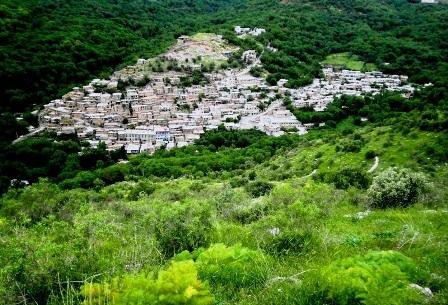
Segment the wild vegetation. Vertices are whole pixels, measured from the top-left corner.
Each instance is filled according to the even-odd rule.
[[[288,136],[276,139],[250,131],[240,133],[221,130],[206,134],[197,144],[185,148],[159,152],[153,156],[135,156],[128,163],[103,168],[110,171],[119,166],[123,167],[124,180],[107,186],[102,182],[95,185],[57,184],[44,179],[26,188],[9,190],[1,199],[0,220],[1,248],[0,299],[6,304],[32,301],[41,304],[222,304],[352,304],[399,304],[418,303],[443,304],[447,298],[447,263],[446,186],[447,178],[446,131],[428,131],[406,123],[418,113],[410,112],[375,123],[354,124],[356,117],[350,116],[333,127],[317,129],[302,137]],[[379,165],[373,173],[367,173],[373,163],[373,156],[379,157]],[[359,146],[356,150],[340,150],[352,142]],[[423,286],[431,289],[432,297],[428,297],[421,290]],[[263,152],[261,159],[252,159]],[[99,173],[86,171],[84,175]]]
[[[431,81],[435,85],[426,92],[418,107],[426,107],[424,124],[429,128],[446,129],[446,116],[438,102],[446,99],[447,65],[446,43],[448,39],[445,23],[448,13],[446,5],[430,6],[417,4],[402,0],[393,0],[379,3],[366,0],[346,1],[302,1],[250,0],[239,1],[207,0],[188,1],[184,0],[156,1],[134,0],[98,0],[64,1],[35,0],[29,1],[5,0],[0,7],[0,86],[0,125],[3,131],[0,135],[0,156],[3,161],[0,167],[0,191],[4,192],[12,179],[35,181],[36,177],[28,168],[27,163],[39,154],[33,139],[24,141],[19,145],[12,145],[10,141],[27,132],[27,125],[37,125],[37,118],[31,112],[50,100],[61,96],[75,85],[79,86],[96,77],[106,77],[115,69],[134,62],[140,57],[147,58],[161,53],[171,45],[179,35],[206,32],[219,33],[242,50],[255,49],[262,55],[263,70],[253,73],[265,76],[272,85],[282,78],[289,79],[288,86],[294,87],[308,83],[320,73],[321,64],[331,53],[340,60],[370,63],[385,72],[409,75],[410,81],[423,84]],[[339,104],[335,103],[333,108],[323,113],[313,113],[305,109],[293,112],[301,122],[325,122],[331,124],[346,116],[346,112],[336,108]],[[233,32],[234,25],[266,28],[267,32],[258,38],[239,39]],[[202,82],[204,78],[199,73],[193,77],[183,79],[185,85]],[[382,105],[376,105],[370,109],[362,108],[361,114],[367,112],[373,119]],[[238,68],[238,54],[225,65]],[[278,49],[278,53],[263,50],[268,44]],[[43,169],[39,176],[55,177]],[[13,154],[19,150],[23,151],[18,160]],[[389,101],[386,110],[395,108]],[[38,147],[52,149],[49,144]]]
[[[447,34],[445,24],[448,9],[444,6],[426,6],[402,0],[393,0],[379,3],[366,0],[346,1],[289,1],[285,3],[275,0],[246,0],[242,1],[204,0],[188,1],[184,0],[156,1],[132,0],[98,0],[64,1],[35,0],[29,1],[5,0],[0,7],[1,22],[0,27],[0,74],[1,124],[8,124],[10,130],[2,136],[2,140],[11,139],[24,132],[23,126],[4,114],[28,111],[61,95],[76,85],[81,85],[90,79],[100,76],[108,76],[115,67],[135,62],[138,57],[148,58],[165,50],[179,35],[200,32],[210,32],[221,33],[232,42],[246,48],[261,48],[251,39],[238,39],[232,32],[233,26],[238,25],[267,28],[267,33],[260,38],[261,46],[269,43],[280,51],[273,53],[264,51],[262,59],[264,66],[269,73],[268,81],[273,83],[280,78],[288,78],[291,86],[304,85],[319,75],[321,62],[330,54],[346,52],[359,56],[360,61],[374,64],[383,71],[409,75],[411,81],[420,83],[431,82],[439,85],[446,84],[447,74],[447,61],[446,48]],[[33,123],[32,118],[27,118],[25,124]]]
[[[308,1],[247,0],[241,1],[153,1],[135,0],[29,1],[5,0],[0,6],[0,85],[2,141],[0,169],[3,195],[0,199],[0,304],[78,305],[169,304],[348,304],[446,304],[448,299],[448,205],[448,148],[447,33],[446,26],[447,6],[426,6],[402,0]],[[289,134],[275,139],[255,130],[229,131],[222,128],[206,133],[192,146],[127,157],[122,151],[108,152],[101,146],[94,150],[76,139],[47,134],[12,144],[8,143],[37,119],[27,112],[20,121],[12,112],[28,111],[88,79],[108,73],[118,65],[161,52],[180,35],[199,31],[220,33],[243,49],[262,49],[269,41],[279,52],[262,52],[263,70],[257,71],[273,83],[287,77],[291,86],[303,85],[319,74],[321,62],[330,54],[349,54],[335,56],[343,65],[351,61],[370,63],[387,72],[407,74],[414,83],[433,82],[433,86],[421,87],[409,101],[398,94],[384,92],[376,96],[340,97],[323,112],[292,108],[289,96],[280,96],[301,122],[326,123],[302,136]],[[268,32],[256,39],[238,39],[231,31],[234,25],[264,27]],[[8,188],[10,179],[20,177],[33,183],[28,186],[15,185]],[[235,57],[228,65],[239,65]]]

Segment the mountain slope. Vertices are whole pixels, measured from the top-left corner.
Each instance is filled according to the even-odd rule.
[[[300,138],[288,136],[276,143],[284,142],[287,146],[269,145],[270,138],[249,134],[243,148],[227,147],[242,140],[228,131],[215,132],[202,139],[202,145],[220,147],[214,154],[203,148],[177,149],[151,157],[137,157],[130,162],[128,180],[104,187],[97,183],[96,190],[79,189],[65,190],[45,180],[19,191],[12,190],[2,197],[0,204],[1,264],[0,297],[7,305],[25,299],[42,304],[59,304],[63,299],[76,304],[85,296],[107,298],[100,286],[92,286],[88,283],[129,283],[115,288],[117,295],[147,297],[162,295],[160,290],[140,290],[137,280],[151,288],[152,277],[143,275],[163,269],[173,273],[171,281],[187,272],[183,264],[171,263],[173,254],[186,250],[194,252],[179,254],[175,261],[194,260],[193,268],[199,270],[198,279],[209,282],[205,287],[220,304],[313,304],[331,300],[338,304],[346,304],[337,299],[347,297],[351,300],[377,300],[375,289],[383,289],[370,282],[361,296],[345,295],[344,289],[355,289],[349,279],[339,279],[342,291],[333,282],[323,283],[322,279],[331,280],[321,273],[336,267],[338,262],[365,265],[362,261],[380,255],[392,259],[388,268],[369,262],[376,271],[366,276],[374,282],[374,273],[383,272],[387,281],[402,278],[393,293],[381,292],[385,304],[394,299],[399,305],[411,300],[417,303],[442,304],[446,298],[446,257],[447,245],[446,204],[447,200],[446,133],[422,131],[416,128],[408,128],[404,118],[375,125],[355,126],[351,117],[332,129],[315,130]],[[393,165],[424,174],[431,183],[425,193],[408,207],[375,208],[370,201],[372,181]],[[397,255],[397,251],[413,260],[418,272],[406,275],[395,273]],[[430,288],[435,296],[430,299],[402,283],[417,284]],[[162,178],[177,167],[190,169],[190,173],[176,179]],[[227,168],[224,162],[240,162],[240,168],[206,172],[206,165]],[[214,255],[217,265],[209,270],[204,255]],[[372,173],[368,173],[375,155],[379,157],[379,167]],[[255,159],[240,159],[245,151],[250,152]],[[89,299],[83,304],[101,304]],[[151,160],[160,161],[159,165],[147,163]],[[75,293],[83,283],[82,294]],[[241,263],[230,263],[240,256]],[[231,248],[222,248],[221,243]],[[257,266],[251,265],[254,258]]]

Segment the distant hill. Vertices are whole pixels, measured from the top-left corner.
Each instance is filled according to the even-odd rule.
[[[291,83],[302,84],[318,73],[318,64],[327,54],[350,51],[361,56],[363,60],[380,66],[385,62],[390,63],[387,70],[409,75],[413,81],[427,82],[446,77],[446,34],[444,21],[448,13],[448,9],[445,5],[429,6],[414,5],[402,0],[382,2],[361,0],[351,1],[292,1],[285,6],[276,1],[264,0],[222,1],[191,1],[186,0],[152,1],[137,0],[125,1],[100,0],[60,1],[41,0],[25,1],[9,0],[3,2],[0,11],[2,22],[0,26],[0,107],[7,112],[29,110],[61,95],[74,86],[109,73],[118,66],[133,62],[139,57],[149,57],[163,51],[181,34],[191,34],[200,30],[215,32],[229,31],[236,25],[262,26],[268,29],[267,38],[282,51],[265,59],[266,67],[276,77],[291,78]]]

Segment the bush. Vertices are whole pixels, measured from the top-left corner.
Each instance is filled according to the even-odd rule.
[[[364,189],[368,187],[371,181],[369,176],[363,169],[356,167],[345,167],[335,172],[320,172],[313,176],[314,180],[323,182],[328,183],[333,183],[336,188],[341,189],[347,189],[353,187],[360,189]]]
[[[419,282],[424,279],[423,275],[416,267],[412,260],[398,252],[394,251],[381,251],[377,252],[371,252],[363,256],[357,256],[338,260],[334,262],[322,272],[321,279],[321,288],[322,296],[326,303],[345,305],[352,304],[380,305],[399,304],[414,304],[422,301],[420,295],[413,289],[409,287],[409,284]]]
[[[173,203],[171,204],[161,204],[156,208],[155,223],[155,227],[156,237],[165,256],[169,257],[179,252],[186,250],[191,251],[199,247],[207,245],[209,232],[211,228],[209,207],[205,204],[201,205],[197,203]]]
[[[290,205],[291,204],[298,198],[299,194],[299,190],[291,185],[289,184],[279,184],[281,185],[276,185],[270,194],[269,201],[270,201],[272,206],[275,207]]]
[[[368,196],[371,206],[379,208],[398,207],[403,207],[408,206],[415,202],[418,198],[427,188],[428,183],[425,177],[420,173],[411,172],[409,169],[389,168],[374,178],[371,186],[368,191]]]
[[[376,155],[378,155],[374,152],[376,151],[370,150],[365,153],[365,158],[368,160],[375,158]]]
[[[339,189],[348,189],[349,187],[353,187],[361,189],[364,189],[368,187],[370,183],[370,178],[366,172],[359,168],[345,167],[336,172],[329,175],[329,182],[334,183],[335,187]]]
[[[232,208],[229,208],[226,216],[230,219],[232,219],[242,224],[248,224],[258,220],[262,218],[266,214],[268,207],[264,203],[257,201],[253,202],[244,202],[243,204],[237,205]]]
[[[201,282],[198,278],[196,269],[192,260],[172,262],[168,268],[159,272],[157,279],[155,279],[150,275],[141,274],[137,275],[128,275],[122,278],[116,278],[110,283],[102,283],[100,284],[92,283],[84,285],[81,289],[81,294],[84,298],[83,305],[132,305],[136,304],[147,305],[156,305],[160,304],[169,305],[185,304],[192,305],[206,305],[214,303],[214,299],[207,288]]]
[[[12,190],[0,200],[0,209],[2,214],[12,217],[22,217],[26,216],[30,221],[34,223],[39,221],[56,211],[64,204],[64,196],[58,196],[60,190],[56,185],[49,183],[47,180],[43,179],[38,183],[34,184],[33,186],[24,188],[18,192]]]
[[[138,200],[140,196],[147,196],[152,194],[155,190],[156,189],[154,184],[150,181],[146,180],[140,180],[136,185],[132,187],[128,196],[129,201],[130,200]]]
[[[312,235],[310,231],[287,231],[285,232],[281,232],[280,234],[273,237],[269,244],[266,245],[268,251],[277,254],[287,255],[291,253],[295,254],[300,253],[306,250],[310,244],[312,239]]]
[[[246,187],[247,192],[253,196],[254,197],[259,197],[267,194],[272,190],[273,186],[273,184],[268,182],[259,180],[260,181],[257,181],[249,182]]]
[[[240,187],[246,185],[248,183],[248,179],[238,176],[237,177],[233,177],[230,181],[230,185],[234,188]]]
[[[360,140],[355,140],[347,139],[349,140],[345,140],[339,141],[341,142],[337,144],[336,149],[337,152],[347,152],[347,153],[351,152],[355,153],[360,151],[363,146],[363,142]]]
[[[206,279],[211,283],[217,285],[228,285],[239,288],[242,287],[253,287],[263,284],[267,277],[267,260],[261,251],[251,250],[240,245],[236,245],[229,247],[222,244],[215,244],[203,252],[198,255],[196,262],[201,278]]]

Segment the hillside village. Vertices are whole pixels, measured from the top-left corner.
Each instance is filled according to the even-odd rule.
[[[39,115],[40,130],[44,129],[62,134],[75,134],[95,147],[101,142],[105,143],[108,149],[117,149],[124,146],[128,153],[152,153],[159,147],[173,148],[188,145],[198,138],[207,130],[216,129],[222,124],[229,129],[248,129],[255,128],[277,137],[287,132],[305,133],[312,125],[304,125],[283,105],[282,95],[289,94],[295,107],[312,107],[317,111],[322,111],[334,98],[344,94],[348,95],[375,94],[383,90],[401,91],[408,96],[413,93],[413,87],[406,84],[407,76],[387,75],[380,72],[365,72],[343,70],[327,67],[323,69],[324,79],[315,79],[311,85],[296,89],[285,88],[287,80],[280,80],[276,86],[269,86],[262,77],[253,77],[250,72],[251,68],[260,65],[260,55],[253,50],[245,51],[241,56],[243,67],[218,69],[239,49],[230,45],[219,35],[199,33],[191,37],[181,36],[173,47],[155,59],[139,59],[136,64],[116,72],[107,80],[96,79],[81,88],[77,87],[62,97],[47,104]],[[260,35],[266,30],[235,27],[236,35]],[[276,52],[274,48],[267,46],[267,51]]]

